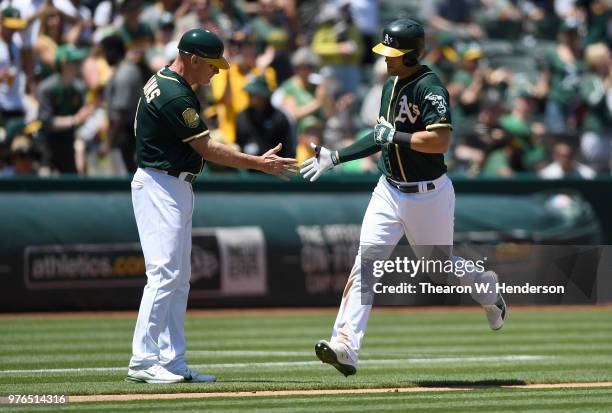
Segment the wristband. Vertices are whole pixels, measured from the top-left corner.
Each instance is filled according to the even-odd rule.
[[[332,163],[334,166],[340,164],[338,151],[334,151],[330,153],[330,156]]]
[[[411,143],[412,135],[411,133],[403,132],[398,132],[396,131],[394,135],[393,142],[394,143],[398,145],[404,146],[411,147]]]

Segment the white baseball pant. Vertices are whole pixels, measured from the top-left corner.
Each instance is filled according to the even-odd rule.
[[[405,234],[410,245],[445,246],[453,245],[455,195],[452,182],[445,174],[433,181],[436,188],[428,192],[409,194],[403,193],[388,183],[385,177],[381,176],[373,194],[365,214],[360,233],[360,248],[350,275],[344,290],[340,308],[332,332],[331,342],[345,345],[351,358],[355,363],[366,331],[371,305],[362,305],[361,278],[361,246],[375,245],[382,246],[395,246]],[[458,280],[449,280],[462,285],[473,285],[477,283],[493,281],[485,273],[467,273]],[[493,291],[489,293],[473,294],[473,298],[482,305],[493,304],[497,298],[497,294]],[[390,256],[377,256],[376,259],[386,259]],[[459,256],[452,260],[462,260]]]
[[[190,285],[191,265],[192,216],[194,204],[194,197],[191,184],[177,178],[147,169],[138,168],[131,183],[133,207],[146,266],[147,283],[144,289],[132,343],[132,357],[130,361],[130,368],[147,368],[155,364],[178,369],[186,364],[184,357],[186,349],[184,331],[184,322]]]

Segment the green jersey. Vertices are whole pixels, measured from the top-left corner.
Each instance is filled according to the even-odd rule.
[[[576,98],[578,91],[580,81],[584,67],[584,64],[580,59],[573,63],[567,63],[562,60],[556,50],[552,50],[547,54],[546,69],[551,73],[550,90],[548,97],[551,101],[555,102],[564,107],[568,107]]]
[[[383,88],[379,116],[383,117],[395,127],[396,131],[411,133],[422,131],[428,131],[438,128],[452,128],[448,92],[434,72],[426,66],[422,66],[415,74],[403,79],[391,77],[387,80]],[[443,154],[434,154],[419,152],[408,147],[395,144],[391,144],[380,146],[375,143],[372,132],[353,145],[338,151],[339,161],[343,162],[369,155],[382,149],[382,154],[378,166],[380,171],[388,177],[396,181],[411,182],[432,180],[437,178],[447,171]]]
[[[203,158],[189,145],[190,141],[207,136],[209,132],[207,127],[199,115],[201,111],[200,104],[190,85],[178,74],[166,67],[151,77],[142,89],[136,112],[136,119],[134,125],[138,167],[152,167],[164,170],[173,170],[197,174],[201,171],[204,164]]]
[[[607,103],[607,92],[604,82],[601,77],[593,73],[588,73],[581,79],[580,90],[580,95],[583,101],[586,105],[586,111],[581,128],[586,131],[590,131],[598,133],[606,132],[612,124],[612,114]]]

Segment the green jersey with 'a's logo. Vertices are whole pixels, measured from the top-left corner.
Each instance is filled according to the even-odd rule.
[[[439,128],[451,128],[451,117],[448,92],[441,82],[437,75],[425,65],[418,72],[405,79],[399,79],[395,76],[388,79],[384,85],[381,102],[380,115],[393,125],[397,131],[411,133]],[[382,173],[394,180],[410,182],[432,180],[444,174],[447,170],[443,154],[433,154],[418,152],[406,146],[391,144],[382,146],[382,154],[378,166]]]
[[[136,139],[137,158],[139,167],[152,167],[165,170],[172,170],[199,174],[205,161],[188,143],[192,140],[206,136],[209,132],[207,127],[199,115],[201,110],[199,102],[190,85],[178,74],[166,67],[152,76],[141,90],[134,127]]]

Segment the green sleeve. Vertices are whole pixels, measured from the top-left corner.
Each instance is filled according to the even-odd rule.
[[[338,151],[338,163],[343,163],[369,156],[381,150],[381,146],[375,142],[373,130],[367,134],[367,135],[348,146],[339,150]]]
[[[449,102],[450,98],[446,89],[441,86],[429,86],[421,92],[421,117],[426,130],[428,131],[439,128],[452,128],[451,116]]]
[[[184,143],[187,143],[195,139],[206,136],[209,132],[207,127],[199,115],[199,105],[188,98],[184,97],[178,97],[166,103],[163,107],[161,113],[164,116],[170,131]]]

